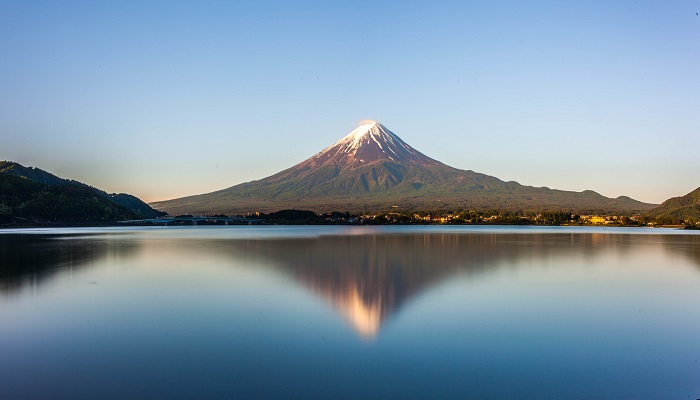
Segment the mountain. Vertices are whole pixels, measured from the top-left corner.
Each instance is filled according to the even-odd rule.
[[[0,174],[0,224],[18,222],[43,223],[47,222],[56,223],[80,223],[111,222],[127,219],[133,219],[138,216],[129,210],[112,202],[108,199],[97,194],[93,189],[78,185],[48,185],[10,174]]]
[[[28,179],[32,181],[49,185],[63,186],[66,185],[72,185],[89,186],[79,182],[61,178],[40,169],[32,167],[26,167],[18,163],[10,161],[0,161],[0,174],[12,175]]]
[[[126,193],[114,193],[108,194],[104,191],[97,191],[107,195],[107,198],[114,203],[124,207],[135,213],[138,216],[142,218],[155,218],[167,215],[167,213],[155,209],[137,197]]]
[[[90,197],[96,196],[109,202],[124,208],[132,214],[113,211],[99,220],[117,215],[131,215],[131,217],[152,218],[164,215],[165,213],[154,209],[144,202],[136,197],[125,193],[115,193],[109,194],[101,190],[77,181],[61,178],[38,168],[28,167],[9,161],[0,161],[0,176],[5,176],[4,183],[6,188],[19,182],[15,180],[7,179],[6,176],[12,176],[36,183],[41,186],[23,185],[23,189],[33,193],[42,192],[38,189],[48,186],[57,187],[48,191],[54,194],[70,192],[73,199],[79,203],[78,198],[83,195]],[[46,204],[46,212],[50,213],[50,204]]]
[[[198,214],[221,213],[231,214],[258,211],[266,212],[287,208],[311,209],[319,212],[336,210],[357,212],[386,210],[394,207],[406,210],[520,210],[527,211],[550,210],[572,210],[580,212],[635,212],[649,209],[654,206],[622,196],[612,200],[592,191],[575,192],[525,186],[469,170],[461,170],[444,164],[417,151],[380,123],[373,121],[363,121],[359,126],[336,143],[297,165],[266,178],[241,184],[215,192],[152,203],[154,207],[176,214],[189,213]]]
[[[700,221],[700,187],[683,196],[675,197],[669,199],[665,201],[660,205],[647,211],[644,215],[656,218],[677,219],[686,220],[693,218]]]

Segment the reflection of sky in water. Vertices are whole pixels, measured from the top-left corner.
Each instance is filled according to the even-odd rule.
[[[700,345],[696,344],[700,328],[700,236],[655,230],[554,229],[421,227],[352,229],[347,227],[231,227],[217,228],[89,229],[64,236],[0,235],[0,398],[49,397],[178,397],[357,397],[592,398],[697,398],[700,394]]]

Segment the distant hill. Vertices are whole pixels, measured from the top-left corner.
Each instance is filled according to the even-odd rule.
[[[109,200],[130,210],[138,216],[142,218],[155,218],[166,215],[168,213],[154,209],[137,197],[126,193],[113,193],[107,195]]]
[[[61,178],[39,168],[27,167],[11,161],[0,161],[0,177],[3,177],[4,186],[0,194],[0,201],[8,207],[11,201],[4,198],[13,192],[13,200],[21,199],[25,196],[35,202],[40,201],[31,196],[40,196],[42,205],[41,219],[56,219],[59,215],[52,215],[50,199],[58,202],[57,206],[69,200],[74,201],[76,206],[82,205],[87,207],[85,213],[98,221],[110,220],[113,216],[120,215],[117,219],[138,218],[153,218],[167,214],[152,208],[147,204],[136,197],[128,194],[111,194],[78,181]],[[107,207],[110,211],[99,213],[84,202],[83,196],[98,198],[101,205],[104,201],[125,208],[128,213]],[[79,218],[79,213],[67,212],[64,217]],[[23,184],[19,181],[7,178],[12,177],[40,185]],[[15,191],[10,190],[15,185]],[[31,212],[37,212],[37,208]],[[60,206],[65,208],[65,204]]]
[[[693,218],[700,221],[700,187],[683,196],[675,197],[669,199],[665,201],[659,206],[649,210],[645,214],[646,216],[656,218],[666,218],[687,220]]]
[[[32,167],[26,167],[18,163],[10,161],[0,161],[0,174],[12,175],[28,179],[39,183],[43,183],[49,185],[78,185],[88,187],[89,186],[80,182],[61,178],[48,172]]]
[[[113,221],[136,218],[137,214],[121,206],[98,194],[91,188],[78,185],[49,185],[18,176],[7,174],[0,174],[0,223],[15,221],[65,223],[113,222]]]
[[[385,210],[395,208],[406,210],[467,210],[542,211],[569,210],[581,213],[605,212],[610,213],[628,213],[645,211],[655,206],[623,196],[611,199],[592,191],[577,192],[525,186],[515,182],[506,182],[494,177],[469,170],[462,170],[446,165],[419,152],[381,124],[374,121],[365,121],[341,140],[301,163],[264,179],[240,184],[215,192],[152,203],[154,207],[167,211],[171,214],[210,214],[214,213],[233,214],[257,211],[268,212],[289,208],[313,210],[317,212],[340,211],[360,212]]]

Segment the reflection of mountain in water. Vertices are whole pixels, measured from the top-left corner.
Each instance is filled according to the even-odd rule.
[[[28,286],[35,287],[42,284],[58,274],[68,272],[72,273],[88,267],[98,260],[111,253],[122,255],[130,254],[134,251],[135,245],[132,241],[110,240],[84,240],[79,236],[67,238],[56,235],[19,234],[0,235],[0,294],[11,294]]]
[[[163,241],[135,240],[131,235],[93,236],[87,239],[76,236],[67,239],[54,236],[28,235],[0,235],[0,293],[11,293],[29,285],[36,286],[58,274],[88,267],[107,256],[122,257],[129,256],[142,246],[186,259],[201,257],[204,253],[238,259],[249,259],[252,266],[263,262],[288,275],[329,303],[362,335],[369,337],[376,335],[384,321],[418,293],[453,275],[478,276],[488,271],[522,265],[533,265],[559,255],[586,261],[610,251],[622,256],[646,247],[661,247],[674,254],[685,256],[700,267],[700,235],[638,235],[587,233],[562,234],[428,233],[340,235],[287,239],[200,239],[194,230],[190,236]]]
[[[281,240],[269,240],[257,242],[258,246],[249,246],[248,249],[257,249],[263,257],[272,260],[274,264],[290,273],[299,281],[332,304],[352,325],[363,336],[374,336],[386,318],[419,291],[456,270],[477,270],[483,267],[493,255],[493,240],[489,236],[433,235],[362,235],[358,236],[325,236],[313,239]]]
[[[679,254],[686,257],[690,260],[700,269],[700,235],[682,235],[684,236],[671,238],[669,237],[662,237],[665,248],[671,253],[675,254]]]
[[[309,239],[259,240],[238,242],[234,246],[250,255],[270,260],[279,268],[286,271],[336,308],[362,336],[375,336],[384,321],[417,293],[454,274],[475,275],[496,267],[520,264],[523,259],[531,259],[531,264],[560,254],[583,259],[596,256],[602,248],[623,253],[633,251],[637,244],[664,242],[689,252],[698,246],[683,245],[679,237],[657,236],[652,237],[635,235],[633,240],[627,235],[591,234],[415,234],[377,235],[325,236]],[[700,237],[690,237],[697,245]]]

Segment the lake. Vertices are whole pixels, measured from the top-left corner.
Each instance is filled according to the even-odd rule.
[[[361,398],[590,399],[700,399],[700,234],[691,231],[632,228],[453,226],[359,227],[331,226],[172,227],[0,230],[0,399],[249,398],[357,399]]]

